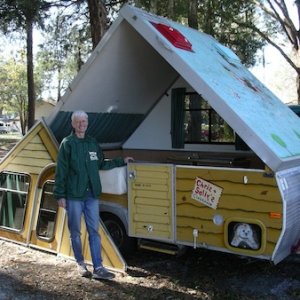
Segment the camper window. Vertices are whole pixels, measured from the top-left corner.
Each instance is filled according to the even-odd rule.
[[[56,199],[54,199],[53,195],[53,191],[54,181],[47,181],[44,185],[42,195],[38,219],[37,222],[37,226],[36,230],[38,238],[50,240],[54,239],[54,231],[58,207]]]
[[[22,230],[24,221],[25,211],[27,199],[28,190],[30,182],[30,178],[28,175],[15,173],[2,172],[0,175],[0,227],[19,231]]]
[[[186,93],[184,101],[184,119],[185,139],[185,143],[221,143],[230,144],[234,143],[234,132],[230,126],[225,122],[201,96],[195,93]]]

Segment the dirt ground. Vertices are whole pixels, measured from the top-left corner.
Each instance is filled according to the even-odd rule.
[[[275,266],[266,261],[241,257],[223,253],[205,250],[191,250],[182,256],[177,257],[156,253],[139,251],[127,258],[128,269],[125,274],[116,273],[116,279],[109,281],[100,281],[78,277],[75,262],[72,260],[6,241],[0,239],[0,300],[14,299],[18,300],[39,299],[86,299],[90,300],[97,299],[113,300],[124,299],[160,299],[164,300],[193,299],[300,299],[300,255],[292,256]]]

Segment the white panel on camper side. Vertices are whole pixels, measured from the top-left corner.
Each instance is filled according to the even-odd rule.
[[[145,114],[154,106],[157,101],[174,81],[178,74],[126,21],[118,22],[118,28],[108,32],[108,38],[100,42],[89,59],[70,86],[69,92],[62,98],[63,105],[60,109],[64,111],[73,111],[77,109],[82,109],[88,112],[93,112],[138,113]]]
[[[276,173],[276,177],[283,201],[284,212],[283,213],[283,228],[282,233],[277,244],[271,260],[275,263],[279,262],[291,253],[292,247],[296,245],[296,244],[300,238],[300,171],[300,167],[290,169],[286,170]]]

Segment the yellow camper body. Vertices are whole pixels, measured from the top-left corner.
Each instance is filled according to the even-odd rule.
[[[132,163],[128,168],[129,179],[129,234],[136,237],[188,246],[206,248],[270,259],[273,253],[282,231],[283,221],[283,203],[275,178],[263,170],[259,170],[194,166]]]
[[[56,201],[53,196],[53,189],[56,157],[58,150],[57,144],[44,122],[39,122],[6,156],[2,161],[0,165],[0,178],[1,182],[0,189],[0,237],[60,255],[70,257],[74,257],[70,244],[66,213],[63,209],[59,208]],[[108,267],[122,271],[126,271],[126,265],[121,255],[115,246],[106,230],[101,223],[99,231],[102,241],[102,251],[103,263]],[[87,262],[91,264],[91,258],[88,243],[88,239],[84,221],[82,221],[82,240],[84,251],[84,257]]]

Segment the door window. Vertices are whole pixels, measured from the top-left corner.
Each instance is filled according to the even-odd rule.
[[[23,228],[27,198],[30,181],[30,176],[25,174],[3,172],[0,175],[0,227],[17,231],[21,231]]]
[[[37,222],[36,232],[38,237],[43,239],[52,240],[54,237],[54,232],[55,226],[58,207],[57,200],[53,196],[53,191],[54,181],[48,181],[44,184],[43,188],[39,214]]]

